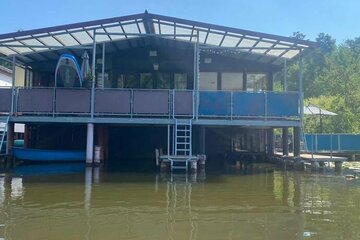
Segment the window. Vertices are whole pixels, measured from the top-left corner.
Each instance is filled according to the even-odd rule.
[[[120,88],[135,88],[136,86],[135,80],[135,76],[132,74],[120,74],[117,79],[117,87]]]
[[[187,74],[185,73],[175,73],[174,76],[174,89],[187,89]]]
[[[217,90],[217,72],[201,72],[200,75],[200,85],[199,89],[202,90]]]
[[[251,74],[247,74],[247,91],[265,91],[267,88],[267,76],[266,74],[258,73],[253,73]]]
[[[231,90],[238,91],[243,89],[243,73],[235,73],[225,72],[227,73],[222,73],[221,89],[224,90]]]
[[[97,81],[96,81],[98,89],[99,88],[110,88],[111,86],[111,82],[109,78],[109,74],[108,73],[104,73],[104,78],[102,77],[102,73],[97,73]]]
[[[141,73],[140,76],[140,88],[143,89],[153,89],[153,77],[151,73]]]
[[[165,73],[158,73],[157,76],[158,76],[157,81],[157,89],[170,89],[171,74]]]

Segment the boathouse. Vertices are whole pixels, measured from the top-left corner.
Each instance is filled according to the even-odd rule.
[[[161,149],[168,155],[189,155],[206,154],[214,157],[215,161],[226,153],[239,152],[260,153],[272,156],[274,149],[274,128],[282,129],[283,139],[287,139],[289,128],[293,130],[294,156],[300,155],[300,140],[303,112],[302,73],[300,68],[297,92],[287,91],[285,69],[289,61],[301,61],[301,56],[314,46],[312,42],[286,37],[154,14],[146,13],[11,33],[0,34],[0,52],[1,58],[12,63],[12,87],[0,87],[0,120],[8,124],[8,153],[11,154],[14,123],[25,123],[25,147],[43,149],[65,149],[86,150],[86,162],[92,164],[94,157],[94,147],[99,146],[102,150],[101,158],[119,159],[137,156],[142,159],[142,152],[154,155],[154,148]],[[89,55],[90,70],[84,74],[81,86],[71,86],[57,83],[55,73],[59,58],[65,54],[72,56],[80,63],[84,61],[84,56]],[[282,91],[274,91],[274,77],[281,79],[283,87]],[[288,154],[288,145],[286,140],[282,150]]]

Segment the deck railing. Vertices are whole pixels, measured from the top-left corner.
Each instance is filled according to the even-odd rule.
[[[192,90],[163,90],[121,89],[95,89],[94,94],[94,111],[92,115],[91,108],[92,101],[90,89],[80,88],[75,89],[63,88],[21,88],[9,89],[2,88],[0,91],[0,112],[14,114],[15,116],[26,115],[34,115],[39,116],[46,115],[59,116],[63,115],[80,116],[91,116],[98,117],[102,116],[147,117],[149,116],[170,118],[175,117],[212,118],[221,118],[232,119],[243,118],[266,119],[299,119],[299,96],[297,92],[288,92],[284,93],[272,92],[249,92],[227,91],[201,91],[197,92]]]
[[[355,152],[360,152],[360,134],[305,134],[305,142],[306,144],[305,149],[307,152],[320,153],[328,153],[332,152],[336,153]]]

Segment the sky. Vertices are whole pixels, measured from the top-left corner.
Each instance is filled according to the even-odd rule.
[[[337,40],[337,43],[341,43],[345,40],[360,37],[360,0],[220,0],[183,0],[179,1],[171,0],[54,0],[0,0],[1,11],[0,16],[0,34],[12,32],[19,30],[26,30],[99,19],[142,13],[146,10],[151,13],[181,18],[232,27],[285,36],[291,36],[293,32],[300,31],[306,35],[306,39],[315,40],[317,35],[321,32],[327,33]]]

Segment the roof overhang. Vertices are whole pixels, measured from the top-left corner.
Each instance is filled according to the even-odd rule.
[[[316,43],[309,41],[301,40],[294,38],[280,36],[222,26],[153,14],[146,13],[93,21],[64,25],[53,27],[9,33],[0,35],[0,54],[7,56],[19,56],[23,62],[31,62],[42,58],[41,53],[48,51],[66,49],[87,49],[91,48],[95,38],[96,43],[112,42],[124,40],[128,41],[132,39],[147,36],[152,36],[171,39],[193,43],[198,43],[202,50],[215,53],[219,51],[230,53],[245,53],[262,62],[270,62],[274,64],[280,64],[286,59],[292,59],[306,50],[314,47]]]

